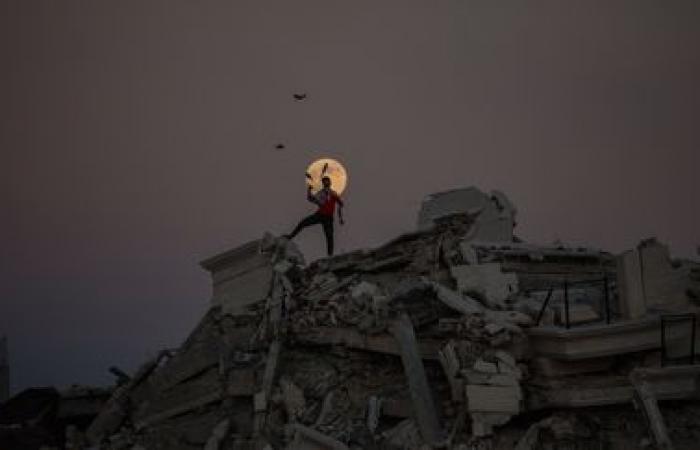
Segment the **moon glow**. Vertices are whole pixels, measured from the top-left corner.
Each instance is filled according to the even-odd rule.
[[[308,167],[306,172],[312,179],[306,178],[307,185],[312,186],[314,192],[316,192],[322,188],[322,176],[328,176],[331,180],[331,188],[339,194],[342,194],[346,187],[348,178],[345,168],[336,160],[328,158],[322,158],[311,163]],[[323,171],[324,167],[327,163],[325,174]]]

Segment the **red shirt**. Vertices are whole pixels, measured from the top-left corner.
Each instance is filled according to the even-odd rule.
[[[316,195],[319,204],[319,208],[317,212],[322,215],[333,217],[336,203],[340,203],[342,206],[342,201],[339,197],[338,194],[331,190],[327,191],[322,188]]]

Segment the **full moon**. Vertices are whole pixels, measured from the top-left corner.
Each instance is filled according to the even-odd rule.
[[[336,160],[328,158],[322,158],[311,163],[307,169],[307,174],[306,181],[307,185],[312,187],[314,192],[316,192],[321,189],[322,185],[321,181],[323,176],[328,176],[331,180],[331,188],[340,195],[344,191],[347,185],[347,173],[344,167]]]

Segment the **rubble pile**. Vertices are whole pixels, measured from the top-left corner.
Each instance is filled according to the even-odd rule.
[[[661,365],[687,358],[691,330],[686,321],[670,324],[666,341],[659,342],[659,313],[695,314],[698,288],[698,263],[671,263],[660,244],[649,240],[633,252],[648,256],[644,270],[633,271],[634,259],[589,248],[523,243],[513,235],[516,210],[502,193],[485,194],[470,188],[429,196],[421,209],[418,231],[402,235],[376,249],[363,250],[307,263],[292,241],[266,233],[264,237],[201,263],[213,275],[212,307],[178,350],[162,352],[115,390],[107,404],[83,434],[89,446],[108,449],[429,449],[570,449],[664,447],[664,439],[688,442],[690,437],[700,438],[700,425],[665,426],[662,419],[682,407],[698,415],[697,396],[700,370],[693,359],[684,365]],[[653,304],[633,294],[642,281]],[[687,401],[680,406],[666,403],[667,399]],[[668,305],[662,292],[674,292]],[[74,428],[70,442],[80,441]],[[662,268],[649,272],[652,263]]]

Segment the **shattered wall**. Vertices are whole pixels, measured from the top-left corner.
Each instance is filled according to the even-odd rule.
[[[431,194],[423,200],[418,216],[418,229],[425,229],[433,226],[437,219],[454,214],[468,214],[475,217],[474,226],[470,228],[467,238],[471,240],[492,241],[512,241],[517,211],[508,198],[501,191],[492,191],[490,195],[485,194],[475,187],[470,187]]]

